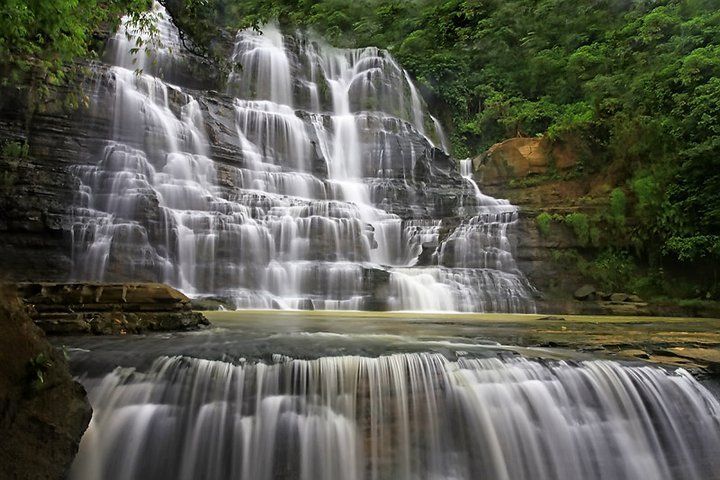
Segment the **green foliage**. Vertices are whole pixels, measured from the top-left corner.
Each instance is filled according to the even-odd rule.
[[[588,245],[590,240],[590,227],[589,218],[586,214],[574,212],[576,213],[567,214],[564,220],[572,229],[576,237],[581,245]]]
[[[627,205],[627,200],[626,196],[624,192],[621,188],[616,188],[611,192],[610,199],[610,213],[611,217],[617,222],[624,222],[626,213]]]
[[[616,188],[611,191],[607,214],[602,216],[605,224],[607,235],[616,241],[610,243],[616,244],[621,243],[628,237],[627,226],[627,207],[628,203],[626,194],[622,188]]]
[[[33,390],[41,390],[45,384],[45,375],[50,368],[54,365],[43,351],[29,360],[27,365],[28,379]]]
[[[10,141],[5,142],[0,150],[0,156],[6,166],[0,177],[0,191],[5,190],[11,187],[16,183],[18,175],[17,171],[21,161],[28,157],[29,151],[29,146],[26,142]]]
[[[672,255],[681,261],[695,261],[705,259],[709,259],[713,261],[720,261],[720,236],[716,235],[695,235],[697,236],[684,237],[674,236],[667,240],[663,250],[665,254]]]
[[[585,273],[593,279],[603,290],[611,292],[627,290],[631,284],[637,268],[632,257],[627,252],[611,249],[607,249],[600,254],[593,262],[588,263]]]
[[[663,187],[659,179],[653,173],[635,177],[632,183],[632,189],[635,196],[635,214],[640,218],[647,218],[659,215],[664,201],[664,196]]]
[[[96,45],[93,35],[109,23],[117,23],[123,14],[134,15],[142,27],[142,13],[149,9],[150,0],[5,0],[0,11],[0,86],[25,86],[30,90],[31,100],[41,103],[50,86],[62,84],[76,72],[73,60],[94,55]]]
[[[549,235],[550,231],[550,227],[552,220],[552,216],[546,212],[541,212],[536,218],[536,222],[539,230],[542,235],[545,236]]]
[[[2,147],[0,151],[0,155],[7,159],[22,159],[27,157],[29,152],[29,145],[25,142],[11,141],[7,141]]]
[[[640,272],[632,255],[621,249],[605,248],[596,257],[588,260],[575,250],[553,250],[551,254],[554,262],[579,272],[593,282],[600,290],[608,292],[625,291],[644,293],[650,291],[641,287],[652,284],[655,289],[654,279]]]

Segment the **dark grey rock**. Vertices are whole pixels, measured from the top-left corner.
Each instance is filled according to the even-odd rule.
[[[583,285],[575,291],[573,295],[575,299],[583,301],[590,300],[594,300],[596,296],[597,291],[594,286],[590,285]]]

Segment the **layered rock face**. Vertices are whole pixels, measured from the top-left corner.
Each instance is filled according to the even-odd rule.
[[[133,57],[123,29],[111,41],[107,64],[99,65],[87,85],[92,107],[80,116],[38,118],[33,124],[30,160],[5,198],[7,251],[16,255],[2,259],[13,277],[113,282],[136,281],[165,282],[192,296],[220,296],[236,307],[262,308],[505,311],[533,311],[532,290],[513,260],[512,228],[517,219],[517,208],[482,194],[469,175],[460,176],[454,161],[447,155],[441,127],[429,114],[409,77],[387,53],[373,48],[339,51],[303,35],[286,35],[269,25],[263,33],[239,32],[231,60],[242,66],[227,79],[226,94],[196,88],[182,68],[187,59],[172,52],[181,51],[175,28],[166,15],[158,25],[164,45],[149,56]]]
[[[73,381],[63,354],[49,345],[41,331],[27,315],[14,290],[4,286],[0,292],[0,479],[62,479],[66,477],[82,436],[90,420],[91,410],[82,386]]]
[[[141,333],[147,331],[168,331],[193,330],[209,323],[201,313],[193,312],[189,298],[171,287],[161,284],[80,284],[26,283],[18,285],[18,293],[29,308],[30,314],[35,323],[47,333],[52,335],[73,334],[114,334]]]
[[[483,154],[473,159],[473,167],[484,185],[503,185],[512,180],[522,179],[532,175],[545,174],[552,169],[559,171],[567,170],[575,166],[578,160],[578,154],[573,149],[566,146],[554,145],[546,138],[536,138],[517,137],[494,145]]]

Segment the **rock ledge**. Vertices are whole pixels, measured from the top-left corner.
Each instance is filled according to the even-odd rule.
[[[114,284],[92,283],[19,283],[17,287],[18,293],[27,307],[35,323],[49,335],[82,334],[116,334],[139,333],[147,331],[180,331],[197,329],[210,323],[201,313],[193,312],[189,298],[180,292],[164,284],[150,283],[120,283]]]

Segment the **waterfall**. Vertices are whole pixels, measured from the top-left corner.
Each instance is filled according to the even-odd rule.
[[[520,358],[449,358],[433,353],[403,353],[373,358],[353,356],[300,360],[278,355],[269,363],[231,363],[178,356],[157,358],[146,370],[119,367],[107,375],[83,378],[95,412],[70,475],[74,480],[167,479],[325,480],[398,479],[503,479],[507,480],[598,479],[707,480],[720,477],[720,403],[702,386],[683,370],[673,373],[647,366],[626,366],[610,361],[532,361]]]
[[[151,55],[129,52],[136,44],[126,20],[110,42],[104,79],[108,87],[96,102],[112,111],[109,137],[94,162],[78,164],[72,171],[80,184],[74,205],[75,221],[72,227],[73,279],[80,280],[166,282],[193,296],[219,295],[238,308],[335,309],[367,309],[533,312],[531,288],[513,260],[511,231],[518,210],[507,202],[483,195],[467,171],[460,175],[447,155],[448,145],[439,122],[429,114],[416,86],[388,52],[371,47],[352,50],[335,49],[302,33],[287,35],[274,25],[238,32],[231,61],[238,66],[227,78],[227,94],[234,98],[228,109],[217,110],[224,100],[211,92],[189,91],[166,81],[183,68],[179,33],[162,5],[154,4],[160,47]]]

